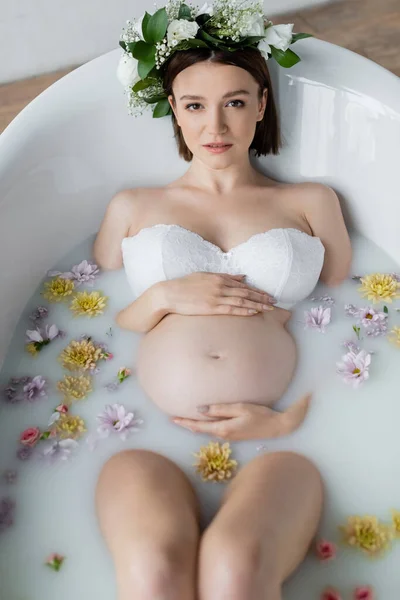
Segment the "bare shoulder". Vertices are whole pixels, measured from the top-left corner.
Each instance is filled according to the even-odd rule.
[[[335,191],[330,186],[316,182],[304,182],[296,184],[296,192],[292,198],[297,200],[296,209],[307,222],[314,236],[320,239],[325,249],[325,258],[320,280],[329,285],[338,285],[348,276],[352,258],[351,242],[344,219],[339,199]]]

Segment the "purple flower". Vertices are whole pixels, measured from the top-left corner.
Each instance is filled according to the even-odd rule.
[[[305,317],[305,328],[313,328],[322,333],[325,333],[325,327],[330,323],[331,317],[331,307],[324,308],[323,306],[316,307],[318,308],[313,308],[309,311],[304,311]]]
[[[26,332],[27,338],[27,342],[34,342],[45,343],[51,341],[59,336],[59,330],[57,326],[53,324],[52,326],[47,325],[43,328],[38,327],[34,330],[27,330]]]
[[[17,477],[17,473],[15,470],[11,470],[9,469],[3,472],[3,480],[8,484],[12,484],[16,482]]]
[[[361,383],[369,378],[369,368],[371,361],[371,354],[366,352],[365,350],[362,350],[357,353],[350,351],[342,357],[342,362],[337,362],[337,373],[341,375],[344,382],[350,384],[354,387],[358,387]]]
[[[376,310],[370,306],[358,308],[352,304],[348,304],[344,307],[347,315],[356,318],[358,322],[362,324],[366,331],[367,335],[376,337],[387,333],[387,313]]]
[[[72,439],[66,439],[60,440],[54,439],[50,439],[43,443],[42,448],[41,457],[48,459],[52,462],[58,460],[62,460],[64,461],[69,459],[72,453],[78,446],[78,442]]]
[[[22,399],[21,395],[18,395],[18,392],[16,388],[10,385],[9,385],[1,391],[4,399],[7,403],[14,404],[18,402]]]
[[[393,278],[399,282],[400,282],[400,273],[390,273],[390,274]]]
[[[18,450],[16,454],[19,459],[23,461],[28,460],[30,459],[33,453],[34,449],[31,447],[27,446],[23,446]]]
[[[2,497],[0,501],[0,533],[12,525],[14,521],[14,516],[15,502],[11,499],[6,497]]]
[[[121,439],[125,440],[130,433],[140,430],[135,426],[142,424],[144,420],[138,419],[134,419],[134,412],[127,412],[124,406],[120,404],[114,404],[112,405],[106,405],[103,413],[99,414],[97,418],[100,424],[97,430],[101,438],[108,437],[110,433],[114,432],[118,434]]]
[[[359,315],[359,310],[355,305],[351,304],[346,304],[344,307],[344,309],[347,315],[353,317],[358,317]]]
[[[40,398],[46,398],[47,396],[46,387],[47,389],[47,382],[45,378],[39,375],[32,378],[32,380],[23,387],[23,391],[24,399],[31,402],[36,400]]]
[[[76,286],[86,283],[92,284],[99,273],[99,268],[95,263],[84,260],[78,264],[73,266],[70,271],[65,272],[55,271],[48,271],[47,275],[50,277],[58,276],[65,279],[70,279],[74,281]]]
[[[347,348],[348,351],[353,351],[351,352],[357,353],[360,351],[360,347],[352,341],[350,340],[351,341],[347,341],[343,342],[343,346]]]
[[[32,378],[29,376],[24,376],[19,378],[15,377],[14,377],[10,379],[10,384],[13,385],[24,384],[29,382]]]
[[[48,308],[43,306],[38,306],[31,314],[29,317],[32,321],[38,321],[43,319],[47,317],[48,315]]]

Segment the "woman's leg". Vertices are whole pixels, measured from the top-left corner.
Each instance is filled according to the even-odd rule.
[[[197,559],[199,536],[199,505],[194,491],[188,479],[178,466],[165,457],[153,452],[138,449],[122,452],[112,457],[104,466],[99,478],[96,494],[97,511],[101,529],[114,560],[118,587],[118,600],[196,600]]]
[[[296,568],[303,559],[307,551],[318,526],[322,506],[323,490],[320,476],[317,470],[305,457],[289,452],[278,452],[267,455],[260,455],[239,471],[226,490],[219,512],[204,533],[200,542],[199,557],[199,600],[281,600],[281,584]]]

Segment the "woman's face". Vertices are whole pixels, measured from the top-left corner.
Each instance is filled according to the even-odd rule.
[[[185,69],[178,74],[173,83],[173,90],[175,101],[171,94],[168,98],[182,132],[185,141],[192,154],[211,166],[221,166],[242,160],[244,155],[248,155],[248,149],[254,137],[257,121],[262,120],[267,100],[267,90],[266,88],[260,101],[258,95],[259,84],[246,70],[236,66],[202,61]],[[215,143],[230,144],[229,149],[223,152],[215,153],[207,149],[206,145]]]

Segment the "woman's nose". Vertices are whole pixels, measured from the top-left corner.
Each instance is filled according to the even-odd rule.
[[[226,129],[226,125],[224,116],[223,111],[219,109],[216,109],[209,112],[208,119],[208,129],[210,134],[219,134],[225,132]]]

